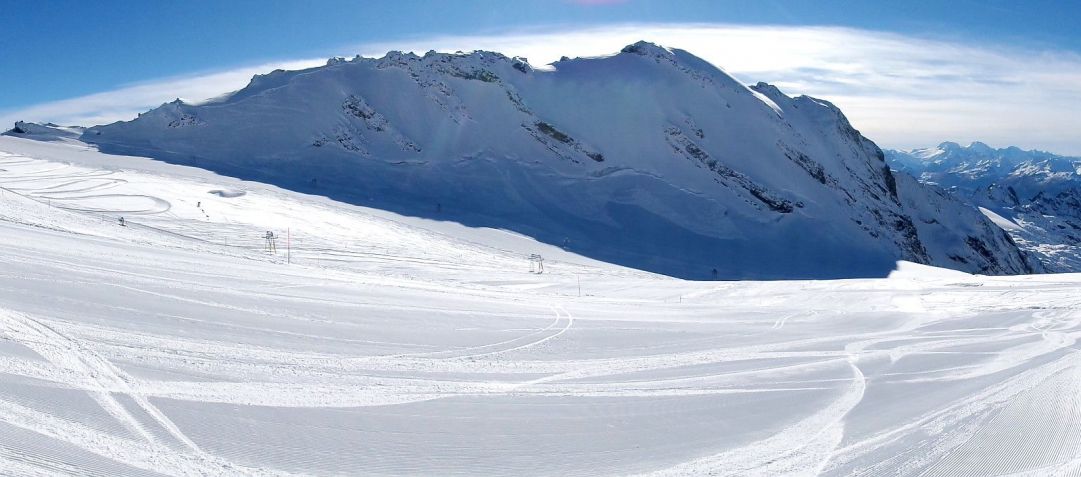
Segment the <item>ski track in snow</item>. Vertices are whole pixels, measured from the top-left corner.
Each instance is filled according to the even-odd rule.
[[[1081,359],[1076,352],[1081,331],[1081,276],[990,277],[920,274],[878,280],[714,283],[684,282],[601,264],[501,231],[472,230],[350,206],[225,178],[197,175],[150,161],[133,163],[147,171],[77,164],[83,155],[107,162],[109,157],[60,145],[36,145],[0,140],[0,171],[0,469],[15,475],[114,475],[457,474],[480,475],[1081,475]],[[290,266],[279,242],[277,254],[265,252],[265,231],[290,227]],[[526,256],[545,253],[547,273],[529,274]],[[70,164],[32,156],[70,157]],[[132,215],[124,228],[115,219]]]

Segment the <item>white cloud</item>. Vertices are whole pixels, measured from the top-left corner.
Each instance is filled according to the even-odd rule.
[[[623,46],[641,39],[688,50],[747,82],[768,81],[790,94],[807,94],[831,100],[845,111],[855,126],[884,147],[920,147],[948,140],[962,142],[981,140],[998,146],[1013,145],[1081,155],[1081,57],[1073,53],[975,44],[833,27],[797,27],[694,24],[667,25],[643,24],[585,28],[553,28],[469,36],[447,36],[360,45],[354,50],[366,56],[380,56],[390,49],[421,52],[431,49],[446,51],[486,49],[529,58],[533,64],[545,64],[564,56],[595,56],[613,53]],[[13,112],[0,113],[0,121],[9,122],[18,117],[61,122],[89,124],[129,118],[138,112],[176,97],[199,100],[242,87],[252,74],[282,67],[307,67],[324,62],[320,59],[247,67],[231,71],[144,83],[105,93],[40,105]]]

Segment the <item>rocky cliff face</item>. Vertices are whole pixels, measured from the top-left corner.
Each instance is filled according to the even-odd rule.
[[[542,68],[492,52],[417,55],[393,52],[381,58],[332,59],[326,66],[300,71],[277,71],[254,78],[245,89],[205,105],[171,102],[130,121],[90,128],[82,137],[107,151],[141,154],[406,213],[519,231],[597,258],[682,277],[709,278],[715,268],[720,278],[808,278],[884,276],[899,259],[988,274],[1028,273],[1035,270],[1007,235],[975,210],[932,188],[890,171],[881,150],[852,127],[839,109],[826,101],[803,96],[791,98],[764,82],[749,88],[692,54],[640,41],[609,57],[563,60]]]

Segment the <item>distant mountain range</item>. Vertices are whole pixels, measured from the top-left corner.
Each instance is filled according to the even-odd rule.
[[[1022,248],[1038,256],[1050,271],[1081,272],[1081,158],[1061,156],[1041,151],[1027,151],[1014,147],[996,149],[979,142],[966,146],[946,141],[937,147],[907,151],[886,150],[887,161],[896,169],[913,175],[922,182],[942,187],[958,198],[982,209],[1012,236]]]
[[[899,259],[986,274],[1030,273],[1043,268],[1017,247],[1010,236],[976,210],[948,194],[891,171],[881,150],[852,127],[839,109],[826,101],[805,96],[790,97],[765,82],[748,87],[691,53],[638,42],[608,57],[565,59],[543,67],[493,52],[411,54],[392,52],[381,58],[332,59],[323,67],[255,76],[246,88],[203,104],[167,103],[130,121],[88,128],[80,137],[107,152],[143,155],[407,214],[517,231],[592,257],[681,278],[824,278],[885,276]]]

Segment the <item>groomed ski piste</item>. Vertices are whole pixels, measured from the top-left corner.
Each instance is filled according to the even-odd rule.
[[[691,283],[593,261],[514,233],[392,214],[141,158],[106,155],[73,140],[42,142],[4,137],[0,139],[0,463],[3,475],[457,475],[1081,475],[1081,358],[1075,346],[1081,329],[1081,275],[985,277],[903,263],[890,279]],[[530,273],[530,254],[544,256],[544,274]],[[268,251],[266,231],[275,233],[275,251]]]

